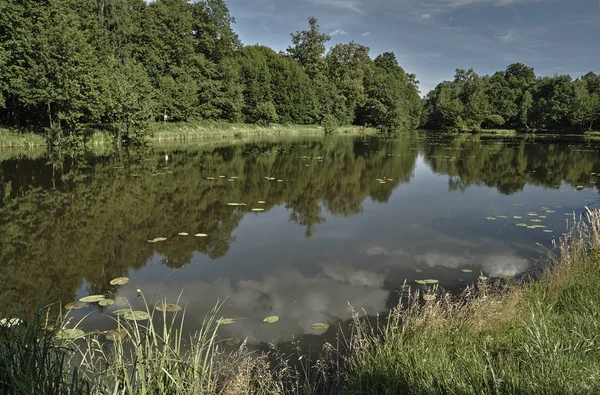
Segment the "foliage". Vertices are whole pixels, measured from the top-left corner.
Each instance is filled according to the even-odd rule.
[[[591,130],[600,126],[600,90],[599,77],[592,72],[574,81],[568,75],[536,78],[533,69],[519,63],[508,66],[504,72],[497,72],[490,76],[479,76],[472,70],[457,70],[454,81],[446,81],[441,83],[427,95],[424,108],[425,118],[422,123],[429,128],[456,131],[474,131],[493,128],[508,128],[543,130]]]
[[[232,27],[235,21],[223,0],[206,0],[194,2],[183,0],[110,0],[77,2],[73,0],[33,1],[6,0],[0,20],[0,123],[12,127],[32,129],[55,143],[90,139],[91,130],[100,128],[110,132],[119,145],[137,141],[148,135],[151,121],[184,122],[199,120],[257,123],[318,124],[331,114],[339,125],[371,123],[389,129],[416,127],[414,122],[398,122],[404,113],[399,107],[408,108],[412,118],[420,114],[421,104],[416,91],[404,89],[405,73],[399,69],[394,74],[402,81],[380,94],[386,76],[380,73],[373,81],[374,64],[369,55],[369,48],[353,42],[335,45],[326,56],[326,44],[331,37],[320,32],[317,19],[313,17],[308,20],[309,28],[291,35],[291,45],[286,53],[278,53],[264,46],[243,46]],[[388,111],[393,117],[398,112],[396,121],[386,121]],[[367,106],[367,89],[373,98]]]

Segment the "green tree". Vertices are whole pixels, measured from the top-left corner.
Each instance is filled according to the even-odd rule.
[[[325,45],[331,38],[330,36],[319,32],[319,25],[316,17],[309,17],[309,30],[300,31],[291,34],[292,46],[288,47],[287,51],[293,59],[297,60],[303,66],[310,77],[314,78],[319,74],[324,72],[325,66],[324,57],[326,49]]]

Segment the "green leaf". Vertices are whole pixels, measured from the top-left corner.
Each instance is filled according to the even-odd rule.
[[[269,316],[264,319],[263,322],[270,324],[276,323],[280,318],[277,316]]]

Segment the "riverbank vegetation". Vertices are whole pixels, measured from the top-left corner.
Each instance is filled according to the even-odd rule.
[[[182,0],[124,0],[82,1],[65,0],[46,2],[8,0],[0,19],[0,123],[8,128],[31,130],[54,144],[77,144],[88,141],[100,130],[112,140],[124,144],[144,139],[159,122],[181,122],[216,121],[247,124],[320,125],[329,132],[340,126],[371,126],[386,131],[399,131],[422,127],[455,131],[478,131],[482,129],[514,129],[522,131],[565,130],[583,131],[600,128],[600,77],[592,72],[574,81],[570,76],[536,77],[533,69],[516,63],[490,76],[479,76],[472,70],[457,70],[455,80],[443,82],[421,100],[416,75],[405,72],[391,51],[372,56],[368,47],[355,42],[337,44],[328,48],[329,36],[320,32],[317,18],[310,18],[308,29],[291,34],[291,42],[287,51],[278,53],[262,45],[243,45],[233,29],[234,19],[223,0],[188,1]]]
[[[415,78],[400,67],[393,53],[384,53],[371,59],[368,48],[353,42],[334,46],[326,54],[326,45],[330,37],[320,32],[317,19],[309,18],[309,29],[291,34],[291,45],[284,54],[260,45],[243,46],[232,28],[234,20],[223,0],[191,2],[183,0],[161,0],[153,2],[138,0],[74,1],[66,0],[46,2],[8,0],[0,19],[0,122],[6,126],[33,130],[54,142],[76,137],[85,141],[96,129],[106,130],[120,143],[136,141],[147,135],[149,125],[156,121],[183,122],[202,120],[264,125],[281,124],[322,125],[329,131],[344,125],[373,125],[383,129],[414,128],[419,125],[421,105]]]
[[[15,394],[49,393],[58,394],[149,394],[153,393],[236,394],[288,393],[401,394],[530,394],[597,393],[600,389],[600,344],[598,340],[600,299],[597,283],[600,278],[600,212],[589,212],[569,236],[559,242],[535,281],[524,283],[513,281],[492,283],[484,277],[458,297],[438,292],[438,288],[406,289],[400,303],[392,312],[382,329],[372,327],[356,313],[343,353],[327,344],[319,360],[304,369],[285,359],[249,354],[243,343],[234,351],[225,352],[224,339],[219,339],[218,305],[207,317],[196,335],[187,341],[181,338],[183,320],[176,320],[179,306],[157,303],[158,309],[146,301],[146,311],[115,316],[116,329],[108,332],[85,334],[77,328],[61,329],[61,321],[53,328],[39,311],[26,322],[16,318],[4,319],[0,328],[0,393]]]

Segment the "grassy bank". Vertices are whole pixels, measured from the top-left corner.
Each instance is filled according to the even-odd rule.
[[[590,213],[588,221],[575,229],[573,238],[559,242],[555,256],[537,281],[520,285],[516,284],[494,287],[483,281],[476,288],[468,289],[460,299],[438,294],[436,300],[422,303],[422,296],[412,295],[394,312],[381,336],[374,336],[357,322],[352,354],[349,359],[346,392],[353,394],[371,393],[392,394],[579,394],[600,393],[600,287],[600,213]]]
[[[0,128],[0,148],[22,148],[29,149],[35,147],[46,145],[46,141],[44,137],[39,135],[32,132],[26,132],[7,129]]]
[[[321,359],[302,368],[281,356],[250,354],[242,341],[233,353],[222,346],[229,340],[219,338],[218,304],[191,339],[182,338],[185,310],[177,312],[158,311],[153,301],[147,301],[139,321],[115,317],[115,332],[85,334],[76,330],[48,329],[43,312],[28,318],[27,325],[0,326],[0,393],[5,394],[134,394],[271,394],[294,393],[391,394],[581,394],[600,393],[600,279],[600,212],[594,211],[580,223],[567,238],[559,241],[533,282],[495,281],[483,278],[460,296],[441,293],[435,286],[413,290],[406,287],[400,305],[393,310],[382,329],[374,328],[356,314],[344,350],[340,353],[327,344]],[[58,329],[67,322],[70,329],[77,326],[67,318],[54,326]]]
[[[318,125],[275,125],[265,126],[250,124],[235,124],[223,122],[192,122],[188,123],[152,123],[147,132],[149,141],[156,142],[170,142],[177,141],[181,142],[199,140],[209,140],[228,139],[261,136],[286,136],[309,135],[324,135],[324,128]],[[0,148],[23,148],[28,149],[47,145],[45,137],[30,131],[25,131],[0,128]],[[105,131],[94,131],[85,140],[86,146],[95,147],[109,145],[114,141],[112,135]],[[375,129],[353,126],[343,126],[336,129],[335,134],[370,134],[375,133]]]

